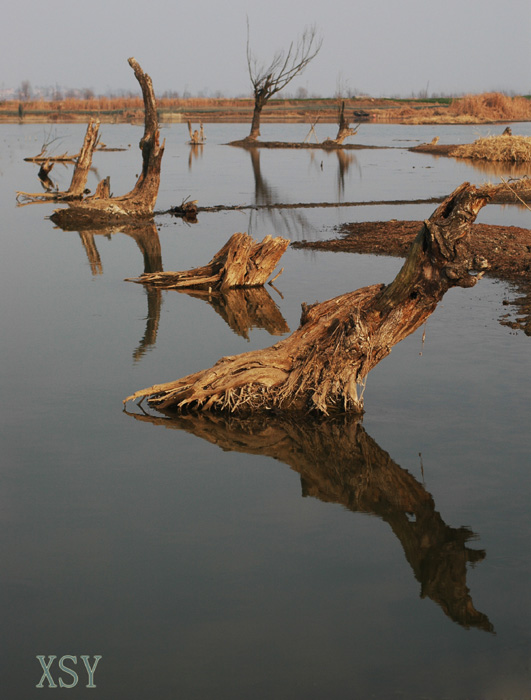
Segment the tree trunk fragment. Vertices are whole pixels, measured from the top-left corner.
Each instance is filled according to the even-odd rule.
[[[264,285],[276,266],[289,244],[289,240],[280,237],[274,238],[268,235],[259,244],[246,233],[235,233],[207,265],[187,271],[177,272],[158,272],[142,275],[138,278],[131,278],[127,280],[168,289],[186,289],[195,288],[215,290],[225,290],[236,287],[252,287]]]
[[[350,128],[348,119],[345,116],[345,103],[343,101],[338,111],[338,132],[335,139],[326,139],[323,143],[324,146],[335,146],[343,144],[343,141],[348,137],[356,134],[359,127],[355,128]]]
[[[123,401],[147,397],[149,404],[163,409],[245,412],[274,410],[323,414],[336,413],[363,413],[363,393],[367,375],[376,364],[390,353],[393,346],[419,328],[431,314],[448,289],[454,286],[473,287],[489,265],[486,260],[476,258],[469,252],[465,239],[479,211],[489,200],[491,187],[478,189],[465,182],[445,199],[428,220],[424,221],[395,280],[390,285],[376,284],[309,307],[304,304],[299,328],[290,336],[271,347],[221,359],[212,367],[169,383],[156,385],[136,392]]]

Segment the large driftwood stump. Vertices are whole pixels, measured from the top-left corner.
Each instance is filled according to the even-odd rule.
[[[94,150],[98,141],[98,135],[100,122],[94,119],[90,119],[85,135],[84,142],[80,152],[75,159],[75,166],[70,186],[67,191],[52,191],[37,193],[29,193],[18,191],[16,194],[18,201],[30,202],[31,201],[64,201],[81,200],[85,194],[85,189],[88,175],[92,162],[92,158]],[[48,174],[53,166],[53,160],[48,158],[39,171],[39,176],[42,180],[41,173]]]
[[[350,511],[374,514],[389,525],[401,544],[407,560],[421,586],[421,596],[431,598],[450,619],[467,628],[475,628],[490,632],[494,631],[487,615],[475,609],[467,582],[468,564],[481,562],[486,556],[485,551],[471,548],[468,543],[476,537],[468,527],[452,527],[446,524],[437,510],[432,496],[414,476],[397,464],[365,431],[358,419],[348,417],[307,420],[270,414],[266,422],[261,415],[241,417],[204,413],[152,416],[146,413],[129,413],[137,420],[172,429],[184,430],[219,446],[222,450],[264,455],[284,463],[300,474],[302,495],[316,498],[328,503],[339,504]]]
[[[235,233],[206,266],[179,272],[159,272],[142,275],[138,278],[130,278],[126,280],[169,289],[197,289],[226,290],[232,288],[261,286],[265,284],[289,244],[289,240],[280,237],[274,238],[268,235],[259,243],[246,233]]]
[[[235,411],[242,412],[271,409],[322,413],[345,412],[363,413],[363,391],[367,375],[373,367],[390,353],[393,346],[419,328],[431,314],[448,289],[454,286],[469,287],[475,285],[488,263],[470,255],[465,239],[479,211],[489,201],[490,187],[478,189],[465,182],[451,194],[422,225],[411,247],[405,263],[393,282],[388,285],[376,284],[303,309],[300,326],[292,335],[269,348],[220,359],[213,367],[169,383],[156,385],[136,392],[124,402],[149,396],[149,404],[162,409]]]
[[[50,218],[60,227],[92,224],[97,225],[130,218],[152,217],[159,189],[161,162],[164,150],[164,143],[159,144],[159,132],[156,102],[151,78],[145,74],[138,63],[133,57],[128,60],[142,89],[145,114],[145,130],[139,146],[142,152],[142,169],[134,188],[127,194],[117,197],[110,197],[108,187],[98,188],[98,195],[68,206],[70,208],[56,210]]]

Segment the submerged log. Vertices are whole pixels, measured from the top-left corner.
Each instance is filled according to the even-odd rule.
[[[147,397],[150,405],[163,409],[239,411],[272,410],[314,412],[325,414],[332,412],[363,413],[363,393],[367,376],[371,369],[391,352],[392,347],[420,327],[431,314],[448,289],[454,286],[473,287],[483,274],[488,262],[470,255],[465,239],[479,211],[489,201],[490,187],[478,189],[465,182],[449,196],[422,225],[410,249],[407,259],[393,282],[388,285],[376,284],[309,307],[304,305],[299,328],[289,337],[269,348],[220,359],[213,367],[172,382],[156,385],[136,392],[124,401]]]
[[[86,193],[85,189],[88,175],[92,162],[92,158],[95,147],[98,141],[98,135],[100,122],[94,119],[90,119],[85,135],[84,142],[80,152],[75,161],[75,166],[70,186],[67,191],[52,191],[37,193],[16,192],[17,200],[30,201],[64,201],[81,200]],[[51,157],[40,167],[39,176],[42,181],[41,172],[43,172],[47,175],[53,165]]]
[[[145,74],[138,63],[134,58],[127,59],[142,89],[145,115],[145,130],[139,145],[142,152],[142,170],[134,187],[129,193],[118,197],[110,197],[107,189],[99,189],[99,196],[88,198],[65,209],[56,210],[50,218],[59,226],[70,227],[77,224],[86,225],[90,223],[100,225],[133,217],[138,218],[152,217],[159,189],[161,162],[164,150],[164,143],[159,144],[159,129],[156,102],[151,78]]]
[[[264,455],[284,463],[300,475],[302,496],[337,504],[353,512],[374,514],[389,525],[402,546],[405,556],[421,588],[421,597],[433,600],[450,619],[466,628],[475,628],[490,632],[494,630],[488,616],[475,608],[467,583],[468,565],[480,562],[486,557],[485,551],[471,548],[468,543],[476,537],[468,527],[452,527],[446,524],[437,510],[432,496],[414,476],[397,464],[365,431],[359,420],[352,418],[305,420],[298,417],[294,420],[287,416],[269,415],[265,422],[263,416],[229,417],[210,413],[152,416],[146,413],[127,413],[137,420],[172,429],[184,430],[219,446],[222,450]]]
[[[186,271],[176,272],[159,272],[142,275],[138,278],[130,278],[126,280],[169,289],[185,289],[195,288],[215,290],[224,290],[236,287],[252,287],[264,285],[276,266],[289,244],[289,240],[279,237],[273,238],[268,235],[259,244],[246,233],[235,233],[207,265]]]

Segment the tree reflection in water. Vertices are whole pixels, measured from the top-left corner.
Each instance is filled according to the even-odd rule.
[[[266,289],[262,286],[246,288],[233,288],[217,291],[187,290],[173,290],[205,301],[223,318],[235,334],[249,340],[249,332],[253,329],[262,329],[273,335],[278,336],[289,333],[289,327],[280,310]]]
[[[226,322],[236,334],[249,340],[249,332],[255,328],[263,329],[273,335],[281,335],[289,333],[289,328],[277,305],[264,287],[243,289],[231,289],[220,292],[203,292],[196,290],[175,290],[206,301]],[[112,226],[96,229],[83,229],[78,232],[93,275],[103,274],[103,264],[96,244],[97,236],[104,236],[108,238],[115,234],[122,233],[134,239],[143,256],[143,273],[163,272],[161,245],[155,222],[146,222]],[[147,299],[147,311],[145,332],[133,354],[134,361],[140,360],[147,350],[155,345],[160,322],[163,292],[160,288],[143,284]]]
[[[260,148],[253,147],[247,149],[250,155],[255,186],[253,205],[259,209],[261,214],[266,213],[271,224],[272,232],[278,235],[286,235],[291,239],[304,238],[313,227],[299,208],[275,208],[280,203],[277,190],[271,187],[261,173]],[[253,217],[257,214],[251,209],[249,220],[248,231],[251,235],[254,228]]]
[[[495,631],[486,614],[476,611],[466,582],[467,566],[485,559],[485,551],[468,548],[467,542],[476,536],[468,527],[453,528],[447,525],[436,510],[432,496],[410,473],[397,465],[391,458],[366,432],[359,421],[354,419],[307,421],[271,415],[265,421],[262,414],[242,418],[209,413],[153,416],[146,413],[126,413],[138,420],[186,431],[217,445],[225,451],[234,451],[268,456],[285,463],[301,475],[302,496],[310,496],[325,502],[340,504],[352,511],[374,514],[390,525],[402,546],[407,560],[421,586],[421,597],[428,597],[438,604],[449,618],[466,628],[476,628],[491,632]]]

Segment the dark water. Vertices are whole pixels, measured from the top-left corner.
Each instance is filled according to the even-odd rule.
[[[47,218],[54,205],[15,206],[15,190],[38,192],[37,169],[22,159],[38,152],[44,139],[57,136],[56,152],[77,151],[85,127],[1,126],[0,166],[2,209],[2,473],[1,504],[2,697],[19,699],[54,695],[37,657],[55,655],[49,676],[69,685],[67,697],[108,699],[345,698],[518,699],[529,697],[529,577],[530,339],[498,323],[514,294],[506,284],[486,278],[472,290],[451,290],[424,329],[404,341],[368,377],[363,424],[296,424],[158,420],[124,414],[121,400],[135,390],[212,365],[219,357],[269,345],[298,325],[300,305],[393,278],[402,263],[394,258],[288,250],[283,259],[284,273],[268,291],[269,317],[232,329],[226,321],[228,310],[187,294],[150,292],[123,279],[151,269],[179,270],[206,263],[235,230],[308,239],[333,237],[333,227],[346,221],[425,218],[435,205],[348,206],[330,209],[250,210],[201,214],[195,226],[161,215],[147,232],[61,232]],[[206,125],[207,146],[190,154],[185,124],[165,128],[166,148],[158,207],[161,211],[189,197],[203,205],[278,202],[361,202],[444,196],[462,182],[497,181],[497,176],[453,160],[407,153],[405,147],[440,136],[441,142],[462,143],[500,128],[367,126],[355,137],[362,143],[394,148],[351,152],[342,162],[335,153],[264,151],[257,157],[222,144],[245,134],[245,125]],[[140,163],[138,126],[102,126],[102,138],[109,147],[133,145],[125,152],[96,154],[89,187],[108,174],[115,195],[131,189]],[[529,210],[490,206],[481,211],[479,221],[530,227]],[[307,125],[264,125],[263,139],[304,139]],[[61,189],[68,187],[72,170],[56,164],[51,174]],[[99,659],[90,690],[82,655]],[[530,134],[530,125],[513,125],[513,133]]]

